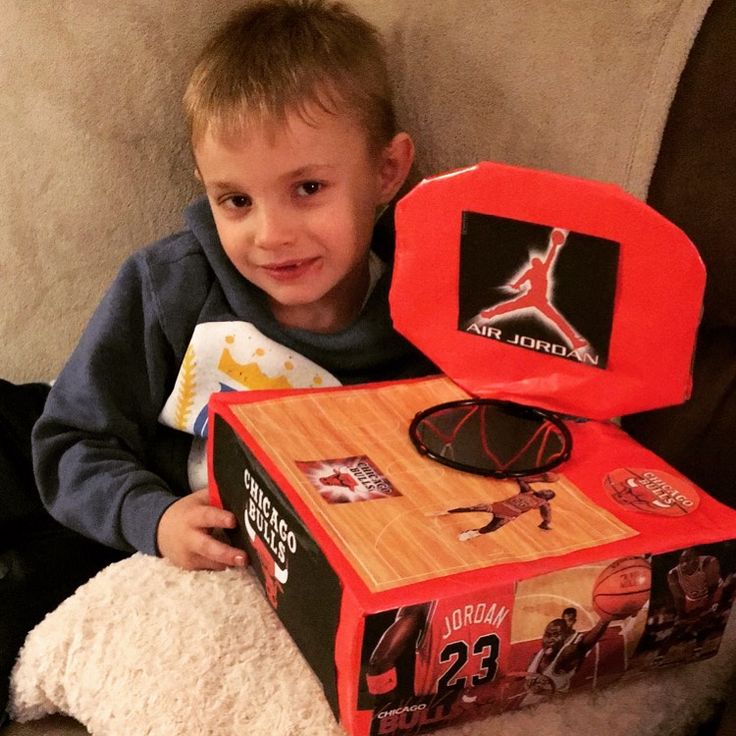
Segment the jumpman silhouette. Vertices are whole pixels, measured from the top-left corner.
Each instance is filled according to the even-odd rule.
[[[561,313],[552,305],[553,285],[551,272],[560,250],[567,240],[568,230],[553,228],[550,233],[548,247],[543,257],[534,255],[529,258],[526,268],[506,287],[517,292],[514,296],[491,307],[480,311],[477,317],[489,324],[506,315],[526,309],[535,309],[554,326],[573,351],[589,346],[588,341],[578,333],[574,329]]]

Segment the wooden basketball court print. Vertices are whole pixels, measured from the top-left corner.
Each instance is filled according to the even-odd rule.
[[[499,502],[520,492],[516,480],[494,480],[447,468],[419,455],[406,434],[413,415],[433,403],[467,398],[467,394],[446,377],[417,382],[397,383],[369,390],[344,388],[338,392],[305,392],[270,401],[235,405],[233,413],[308,507],[315,514],[371,590],[376,591],[495,564],[529,560],[566,553],[627,538],[637,532],[591,501],[561,473],[555,482],[533,484],[533,488],[554,489],[552,528],[548,532],[538,529],[539,515],[532,510],[496,532],[462,542],[457,536],[470,527],[482,527],[491,515],[486,511],[446,514],[449,509]],[[382,471],[400,496],[364,502],[328,504],[320,496],[296,463],[331,460],[364,455]]]

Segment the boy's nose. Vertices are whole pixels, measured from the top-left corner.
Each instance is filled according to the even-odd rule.
[[[254,223],[255,230],[254,235],[255,246],[265,249],[279,248],[290,245],[293,241],[293,224],[288,213],[282,211],[275,207],[267,207],[261,206],[255,214]]]

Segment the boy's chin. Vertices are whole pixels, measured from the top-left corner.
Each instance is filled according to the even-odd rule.
[[[317,332],[334,332],[342,330],[354,321],[360,310],[360,304],[353,299],[348,300],[333,298],[329,293],[316,299],[313,295],[309,298],[294,294],[289,297],[278,296],[270,296],[270,304],[272,313],[276,320],[284,326]]]
[[[328,301],[323,293],[309,293],[302,291],[294,290],[281,289],[266,291],[269,303],[274,312],[287,310],[302,311],[314,311],[326,307]]]

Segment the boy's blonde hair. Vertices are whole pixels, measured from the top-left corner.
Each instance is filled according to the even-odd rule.
[[[205,47],[192,74],[184,96],[184,106],[194,148],[208,130],[219,136],[238,134],[251,127],[285,123],[287,113],[295,111],[305,117],[311,103],[333,114],[347,107],[366,129],[370,146],[380,151],[397,132],[383,44],[378,31],[340,2],[325,0],[259,0],[235,14]]]

